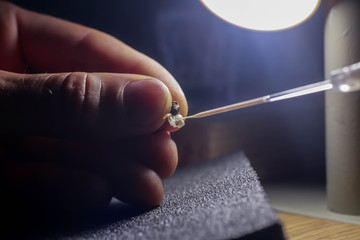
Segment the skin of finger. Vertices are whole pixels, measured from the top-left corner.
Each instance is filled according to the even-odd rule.
[[[162,131],[151,135],[129,141],[125,141],[121,142],[117,141],[102,143],[83,142],[34,136],[24,137],[20,138],[11,144],[7,146],[8,152],[12,149],[12,153],[7,153],[11,158],[20,160],[23,159],[29,160],[36,159],[48,162],[53,162],[84,169],[96,172],[105,161],[111,161],[106,159],[116,159],[115,162],[122,158],[130,159],[139,163],[153,170],[162,178],[166,178],[171,176],[175,170],[178,162],[178,157],[176,145],[171,138],[169,133]]]
[[[143,139],[135,140],[137,148],[130,148],[131,153],[134,158],[139,159],[138,161],[142,163],[146,166],[153,170],[162,178],[167,178],[171,176],[174,172],[176,168],[178,161],[178,157],[176,144],[171,138],[170,134],[164,131],[160,131],[150,136],[143,137]]]
[[[12,5],[5,2],[0,2],[0,44],[1,48],[0,55],[0,68],[8,71],[19,72],[24,71],[24,63],[21,54],[21,49],[19,43],[18,34],[18,30],[16,16],[14,13]]]
[[[123,159],[120,161],[114,161],[106,166],[102,166],[103,174],[108,177],[108,179],[113,191],[114,197],[122,201],[140,208],[152,208],[158,206],[162,202],[164,195],[164,190],[161,178],[152,170],[138,163]]]
[[[145,76],[129,74],[91,73],[36,74],[16,74],[0,70],[0,102],[3,116],[0,121],[3,132],[32,135],[56,135],[66,137],[97,138],[121,138],[154,132],[164,124],[163,116],[169,111],[172,99],[168,88],[160,81],[156,79],[149,79]],[[143,80],[141,85],[130,93],[133,98],[123,98],[129,90],[125,88],[131,82]],[[130,108],[133,115],[138,116],[136,125],[125,111],[124,104]]]
[[[7,17],[12,21],[16,21],[18,41],[23,54],[22,58],[26,65],[38,72],[66,72],[73,71],[106,72],[131,73],[140,74],[153,77],[163,81],[170,91],[174,101],[177,101],[181,107],[180,112],[183,116],[187,115],[188,108],[185,96],[180,86],[167,70],[154,60],[135,50],[113,37],[109,35],[93,29],[45,15],[36,13],[22,9],[10,4],[11,11],[16,17]],[[24,65],[20,60],[19,64]]]
[[[7,207],[10,213],[13,211],[18,212],[17,208],[21,208],[20,214],[27,213],[29,218],[39,222],[44,218],[56,216],[56,220],[67,220],[75,217],[79,217],[96,213],[105,208],[108,204],[111,198],[111,190],[107,181],[103,178],[92,173],[81,170],[66,167],[52,163],[36,162],[9,162],[2,168],[2,184],[6,192],[3,196],[2,201],[7,201]]]
[[[103,163],[102,159],[107,151],[107,144],[103,144],[92,142],[84,142],[72,140],[51,138],[40,136],[23,136],[21,137],[13,138],[3,143],[4,147],[3,158],[11,159],[14,161],[28,162],[33,161],[37,161],[53,163],[67,166],[77,168],[96,173],[96,169]]]
[[[23,161],[30,162],[36,160],[51,163],[59,164],[80,169],[98,174],[109,180],[111,186],[115,197],[130,204],[146,208],[157,206],[161,203],[163,196],[163,187],[160,177],[166,177],[172,174],[175,169],[177,162],[177,153],[171,152],[176,150],[176,146],[172,141],[168,133],[157,133],[155,137],[150,137],[140,143],[137,141],[132,141],[128,144],[119,145],[119,142],[108,143],[103,146],[97,144],[77,142],[58,139],[50,139],[43,137],[27,137],[15,142],[16,147],[8,147],[16,149],[16,155],[7,154],[17,161]],[[147,154],[142,156],[134,154],[135,151],[144,152],[148,151],[155,156]],[[157,150],[151,146],[157,146]]]

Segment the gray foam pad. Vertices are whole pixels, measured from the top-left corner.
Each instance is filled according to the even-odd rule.
[[[70,236],[59,238],[70,239],[175,239],[284,239],[280,223],[276,215],[268,203],[262,188],[255,173],[244,154],[236,153],[223,157],[180,169],[170,178],[165,181],[165,198],[161,206],[146,212],[140,212],[119,202],[112,202],[109,208],[112,214],[113,220],[102,225]]]

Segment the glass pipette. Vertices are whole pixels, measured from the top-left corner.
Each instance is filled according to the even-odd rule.
[[[183,118],[183,119],[197,118],[201,118],[218,114],[235,110],[265,103],[273,102],[287,99],[305,95],[328,90],[332,89],[337,91],[346,93],[360,90],[360,62],[337,70],[332,71],[330,75],[330,79],[312,84],[307,85],[292,89],[269,95],[233,104],[209,110],[205,111]]]

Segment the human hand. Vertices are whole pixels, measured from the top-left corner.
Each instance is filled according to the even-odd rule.
[[[50,211],[65,215],[74,215],[92,212],[107,205],[109,200],[113,196],[127,203],[142,207],[154,207],[162,201],[164,192],[161,179],[170,176],[177,167],[177,149],[168,132],[160,130],[164,123],[163,116],[170,111],[171,101],[177,101],[181,107],[180,113],[185,117],[187,113],[187,105],[183,92],[173,77],[158,63],[107,34],[79,25],[22,9],[6,2],[0,2],[0,138],[1,182],[5,202],[31,214],[36,215]]]

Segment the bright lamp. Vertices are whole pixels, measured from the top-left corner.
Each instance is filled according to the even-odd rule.
[[[202,3],[211,11],[218,16],[226,21],[246,29],[262,31],[271,31],[287,29],[302,23],[312,16],[312,15],[317,9],[320,3],[320,0],[201,0]]]

